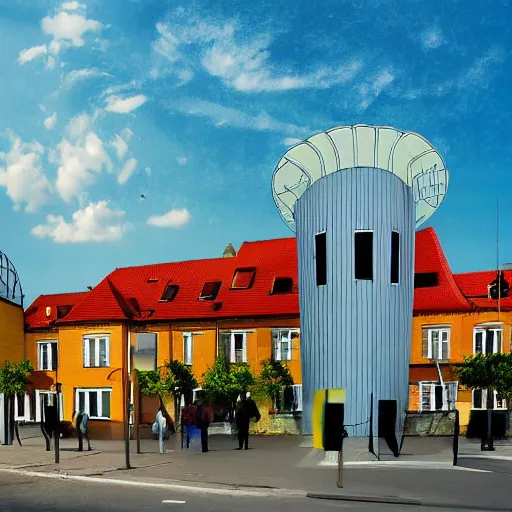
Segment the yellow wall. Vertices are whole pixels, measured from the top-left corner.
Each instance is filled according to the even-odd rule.
[[[23,311],[22,307],[12,303],[0,297],[0,366],[4,365],[6,361],[18,362],[24,358],[24,324]]]

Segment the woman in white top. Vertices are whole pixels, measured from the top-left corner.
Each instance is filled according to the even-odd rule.
[[[167,426],[166,418],[163,413],[163,408],[159,407],[156,417],[156,421],[159,444],[159,453],[165,453],[164,439],[163,441],[165,431]]]

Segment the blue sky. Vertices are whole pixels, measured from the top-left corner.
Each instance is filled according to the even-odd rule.
[[[165,2],[158,0],[91,0],[60,2],[41,0],[0,0],[0,217],[2,221],[0,249],[10,257],[21,276],[27,304],[39,294],[84,290],[116,267],[166,261],[220,256],[226,244],[291,235],[274,205],[270,187],[273,169],[289,145],[318,131],[355,123],[384,124],[419,133],[431,141],[442,155],[450,172],[450,186],[445,202],[429,222],[438,233],[453,270],[459,272],[496,267],[495,238],[496,194],[501,200],[501,262],[512,261],[511,215],[507,191],[511,184],[511,125],[512,95],[510,5],[507,1],[324,1],[319,7],[304,1]]]

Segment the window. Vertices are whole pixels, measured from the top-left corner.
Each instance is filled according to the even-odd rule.
[[[110,419],[111,388],[85,389],[76,389],[75,400],[75,409],[78,411],[82,409],[88,414],[90,419]]]
[[[208,282],[204,283],[201,293],[198,300],[214,300],[217,296],[220,289],[221,284],[220,280],[215,282]]]
[[[245,268],[241,269],[236,269],[232,282],[231,289],[247,289],[251,287],[253,283],[255,275],[255,268]]]
[[[247,332],[223,332],[220,336],[219,354],[226,358],[231,363],[247,362]]]
[[[187,365],[192,365],[193,363],[193,334],[191,333],[183,333],[184,349],[184,363]]]
[[[426,328],[424,327],[422,332],[423,350],[423,357],[428,359],[448,361],[450,357],[449,345],[450,335],[450,327],[430,327]]]
[[[283,387],[280,392],[274,405],[280,412],[285,413],[302,412],[302,385],[292,385]]]
[[[155,370],[157,366],[157,333],[136,333],[136,343],[133,355],[133,364],[136,369],[146,371],[151,370]]]
[[[354,254],[355,276],[355,280],[373,280],[373,231],[356,231],[354,238]]]
[[[400,247],[399,243],[400,237],[399,233],[395,231],[392,231],[391,238],[391,284],[399,284],[399,267],[400,251]]]
[[[173,300],[176,296],[178,292],[179,288],[179,286],[174,284],[168,284],[165,288],[159,301],[162,302],[169,302]]]
[[[85,368],[98,367],[110,367],[109,341],[110,341],[108,336],[85,336],[83,339],[84,356],[83,357],[83,364]]]
[[[420,394],[420,411],[432,411],[441,410],[445,411],[454,410],[457,398],[458,382],[445,382],[444,386],[438,382],[419,382]]]
[[[438,272],[426,272],[424,273],[414,273],[414,287],[415,289],[419,288],[423,288],[434,287],[438,285]]]
[[[316,282],[317,286],[322,286],[327,284],[327,263],[326,232],[315,234],[315,258],[316,278]]]
[[[58,346],[57,341],[52,340],[44,341],[37,341],[38,359],[38,369],[42,371],[53,371],[57,370],[58,364]]]
[[[494,398],[493,403],[488,403],[488,389],[474,389],[472,392],[472,409],[506,409],[507,407],[506,402],[503,398],[499,397],[496,391],[494,391]]]
[[[56,394],[50,391],[46,391],[36,390],[36,399],[35,410],[36,408],[35,421],[39,423],[42,419],[41,402],[43,402],[43,407],[54,406],[56,405]],[[60,393],[59,396],[60,416],[60,420],[63,421],[64,419],[63,394],[64,393]]]
[[[503,328],[500,326],[477,326],[474,330],[474,354],[480,353],[485,354],[500,353],[502,349]]]
[[[298,334],[298,330],[282,329],[272,329],[272,340],[273,356],[274,360],[279,361],[288,361],[292,360],[292,341]]]
[[[30,403],[30,397],[27,393],[23,395],[16,395],[15,400],[15,421],[30,421],[31,417],[30,410],[31,410]]]
[[[288,277],[276,277],[274,281],[272,290],[271,294],[285,294],[292,293],[293,287],[293,279]]]

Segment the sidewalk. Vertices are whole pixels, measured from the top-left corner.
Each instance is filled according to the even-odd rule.
[[[23,440],[23,446],[0,446],[0,468],[33,471],[47,475],[67,474],[75,476],[129,481],[134,485],[157,484],[190,485],[206,491],[213,488],[279,490],[285,493],[292,491],[303,496],[310,492],[315,495],[362,499],[374,497],[382,501],[400,497],[415,502],[443,503],[454,507],[466,503],[486,509],[507,505],[503,510],[510,510],[509,498],[503,503],[503,492],[507,494],[509,476],[512,471],[512,444],[498,446],[495,452],[480,452],[480,445],[461,438],[459,459],[461,466],[484,471],[454,470],[451,465],[451,440],[444,438],[407,438],[404,443],[403,454],[398,460],[382,463],[365,460],[353,460],[360,451],[352,446],[353,456],[344,466],[344,489],[336,487],[337,469],[324,463],[324,452],[301,446],[307,445],[301,437],[251,436],[249,451],[234,451],[236,444],[230,436],[214,435],[210,437],[210,452],[206,454],[181,450],[179,436],[173,436],[166,444],[168,451],[162,455],[158,453],[158,442],[151,440],[141,440],[141,454],[136,454],[136,444],[132,440],[130,458],[133,469],[125,470],[124,442],[115,441],[92,441],[93,452],[77,452],[77,439],[61,439],[60,464],[54,464],[54,452],[46,452],[43,438],[35,437]],[[351,452],[347,443],[347,455]]]

